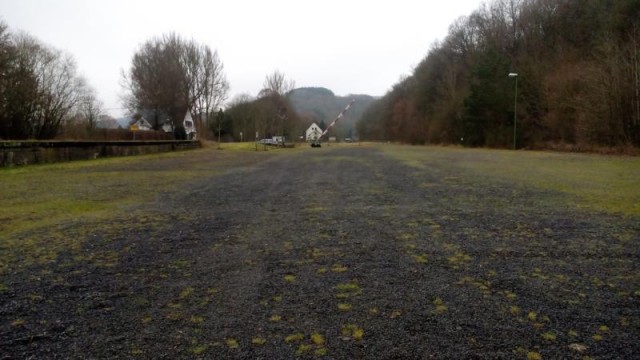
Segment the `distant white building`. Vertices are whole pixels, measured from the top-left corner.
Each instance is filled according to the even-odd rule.
[[[151,130],[152,128],[151,124],[143,117],[137,120],[132,116],[125,116],[117,119],[111,118],[106,121],[102,121],[102,119],[98,121],[98,128],[113,129],[131,129],[131,127],[135,125],[136,130]]]
[[[141,117],[141,118],[130,123],[130,129],[133,129],[141,131],[147,131],[152,130],[152,125],[143,117]]]
[[[195,125],[195,124],[189,111],[188,110],[183,121],[183,125],[187,136],[187,139],[191,140],[195,140],[197,136],[197,131]]]
[[[173,126],[170,121],[171,120],[167,120],[162,126],[162,130],[166,133],[173,133],[174,131]]]
[[[314,122],[306,131],[306,141],[318,141],[323,132],[321,128]]]
[[[279,145],[283,145],[284,144],[286,139],[285,138],[284,136],[273,136],[272,138],[273,144]]]

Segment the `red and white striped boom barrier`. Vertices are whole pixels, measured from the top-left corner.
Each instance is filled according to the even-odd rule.
[[[343,117],[344,115],[349,109],[355,101],[355,99],[353,99],[346,107],[329,125],[324,131],[318,140],[323,136],[326,135],[329,130],[335,125],[337,121]]]

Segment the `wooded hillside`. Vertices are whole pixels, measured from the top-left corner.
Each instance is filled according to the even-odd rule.
[[[308,123],[307,127],[314,121],[324,130],[347,105],[352,99],[356,100],[354,104],[339,122],[335,126],[331,131],[330,136],[335,136],[340,139],[355,136],[355,124],[375,98],[368,95],[358,95],[336,96],[332,91],[325,88],[308,87],[295,89],[287,96],[291,105],[304,121]]]
[[[433,45],[426,56],[409,76],[398,83],[381,99],[373,104],[358,122],[357,127],[362,138],[400,141],[410,143],[462,143],[469,146],[512,147],[514,143],[514,101],[517,79],[516,147],[543,147],[555,144],[570,144],[580,146],[640,146],[640,0],[495,0],[487,2],[469,16],[460,18],[451,25],[445,39]],[[509,77],[508,73],[517,73],[518,77]]]

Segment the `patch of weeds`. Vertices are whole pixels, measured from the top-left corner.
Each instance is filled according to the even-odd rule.
[[[599,332],[604,333],[609,332],[609,327],[605,325],[601,325],[598,330]]]
[[[518,306],[512,305],[511,307],[510,305],[509,311],[512,315],[516,316],[519,315],[521,310],[520,309]]]
[[[467,276],[465,276],[460,279],[460,280],[456,282],[456,285],[464,285],[473,284],[475,281],[473,277]]]
[[[130,350],[130,354],[134,356],[138,356],[143,354],[144,353],[142,349],[135,347],[137,348],[133,348]]]
[[[520,346],[519,346],[514,350],[513,351],[514,353],[521,354],[526,354],[528,352],[524,347]]]
[[[281,320],[283,318],[279,315],[275,314],[273,315],[268,319],[273,322],[277,322]]]
[[[342,336],[346,338],[352,338],[357,341],[361,341],[364,335],[364,330],[356,325],[354,324],[348,324],[342,328],[341,331]]]
[[[142,323],[146,325],[147,324],[148,324],[152,321],[152,317],[149,315],[145,315],[147,316],[144,316],[141,320]]]
[[[229,349],[237,349],[239,346],[239,344],[237,340],[233,338],[228,338],[226,340],[225,338],[225,343]]]
[[[189,261],[184,259],[180,259],[178,260],[174,260],[169,266],[169,268],[177,269],[181,269],[186,267],[189,265]]]
[[[332,268],[331,269],[332,272],[337,273],[342,273],[347,271],[348,269],[347,267],[340,264],[334,264]]]
[[[304,339],[304,334],[302,333],[293,333],[295,334],[291,334],[285,337],[284,341],[287,343],[299,342],[300,341]]]
[[[328,255],[321,250],[317,248],[313,248],[313,249],[307,251],[308,256],[311,258],[317,258],[322,257]]]
[[[568,335],[571,337],[578,337],[578,335],[577,331],[573,330],[569,330]]]
[[[29,293],[28,296],[32,303],[33,302],[39,302],[43,300],[44,298],[40,295],[33,293]]]
[[[172,309],[177,309],[182,308],[182,304],[178,303],[170,302],[167,306]]]
[[[0,293],[4,293],[9,291],[9,286],[3,283],[0,283]]]
[[[167,314],[166,317],[169,320],[179,320],[183,317],[183,313],[178,311],[172,311]]]
[[[321,346],[325,344],[325,340],[324,336],[316,332],[313,332],[311,336],[311,341],[316,345]]]
[[[541,269],[539,268],[534,268],[534,270],[532,274],[531,275],[532,278],[537,278],[543,280],[548,280],[549,278],[549,276],[543,274]]]
[[[552,342],[556,340],[556,334],[551,332],[546,332],[542,334],[542,337],[544,340]]]
[[[284,276],[284,280],[288,283],[293,283],[295,281],[296,277],[297,276],[289,274]]]
[[[468,264],[471,260],[471,256],[459,250],[455,252],[453,256],[449,257],[448,259],[450,266],[454,269],[458,269],[461,267],[460,266]]]
[[[200,316],[192,315],[190,318],[190,322],[194,324],[200,324],[204,322],[204,317]]]
[[[16,319],[11,322],[11,326],[15,327],[22,326],[27,322],[23,319]]]
[[[266,339],[261,337],[253,337],[252,340],[252,344],[259,346],[266,344]]]
[[[134,304],[141,306],[148,306],[149,304],[149,300],[141,296],[135,296],[133,299]]]
[[[592,335],[592,337],[593,340],[598,342],[603,340],[603,336],[599,334],[596,334]]]
[[[438,298],[436,298],[433,302],[433,303],[436,307],[435,311],[437,314],[441,314],[446,312],[448,308],[447,307],[444,303],[442,299]]]
[[[527,360],[542,360],[542,358],[541,354],[537,352],[529,351],[527,354]]]
[[[392,319],[393,319],[397,318],[401,316],[402,312],[398,310],[395,310],[391,312],[390,317]]]
[[[369,315],[374,316],[379,314],[379,311],[377,307],[373,307],[368,310]]]
[[[327,272],[328,270],[324,267],[320,267],[322,268],[319,268],[315,271],[319,274],[323,274]]]
[[[414,255],[413,257],[417,263],[423,264],[427,263],[427,258],[426,254],[421,254],[423,255]]]
[[[350,311],[352,309],[352,305],[348,303],[338,303],[338,309],[341,311]]]
[[[208,349],[208,345],[204,344],[202,345],[195,346],[190,349],[190,352],[195,355],[200,355],[204,353]]]
[[[630,325],[630,319],[627,317],[621,317],[619,320],[621,326],[625,327]]]
[[[568,348],[579,353],[582,353],[586,351],[588,347],[583,344],[575,343],[573,343],[569,345]]]
[[[530,311],[527,316],[528,320],[532,321],[532,322],[537,320],[537,313],[534,311]]]
[[[506,298],[512,301],[516,299],[517,298],[516,294],[510,291],[505,291],[505,294]]]
[[[277,296],[273,296],[272,299],[273,301],[278,303],[282,301],[282,296],[280,295],[275,295]]]
[[[357,284],[353,283],[343,283],[336,285],[335,289],[339,292],[335,295],[339,299],[344,299],[359,295],[362,293],[362,290]]]
[[[317,356],[326,356],[328,352],[326,348],[322,347],[323,348],[319,348],[314,351],[314,355]]]
[[[402,233],[397,236],[397,238],[398,240],[403,241],[409,241],[414,240],[418,237],[414,234],[408,233]]]
[[[296,352],[296,355],[302,355],[309,352],[312,348],[312,346],[308,344],[300,344]]]

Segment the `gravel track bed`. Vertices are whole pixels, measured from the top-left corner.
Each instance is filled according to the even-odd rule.
[[[112,219],[95,223],[89,235],[76,230],[89,225],[71,222],[59,230],[70,236],[86,236],[82,250],[65,252],[47,264],[18,269],[2,276],[11,290],[0,293],[0,358],[220,358],[255,359],[318,358],[336,359],[517,358],[639,358],[640,346],[640,256],[638,219],[576,210],[557,192],[527,188],[520,184],[474,177],[446,163],[434,161],[423,169],[411,167],[374,148],[353,146],[306,150],[228,166],[222,174],[190,181],[154,201],[124,211]]]

